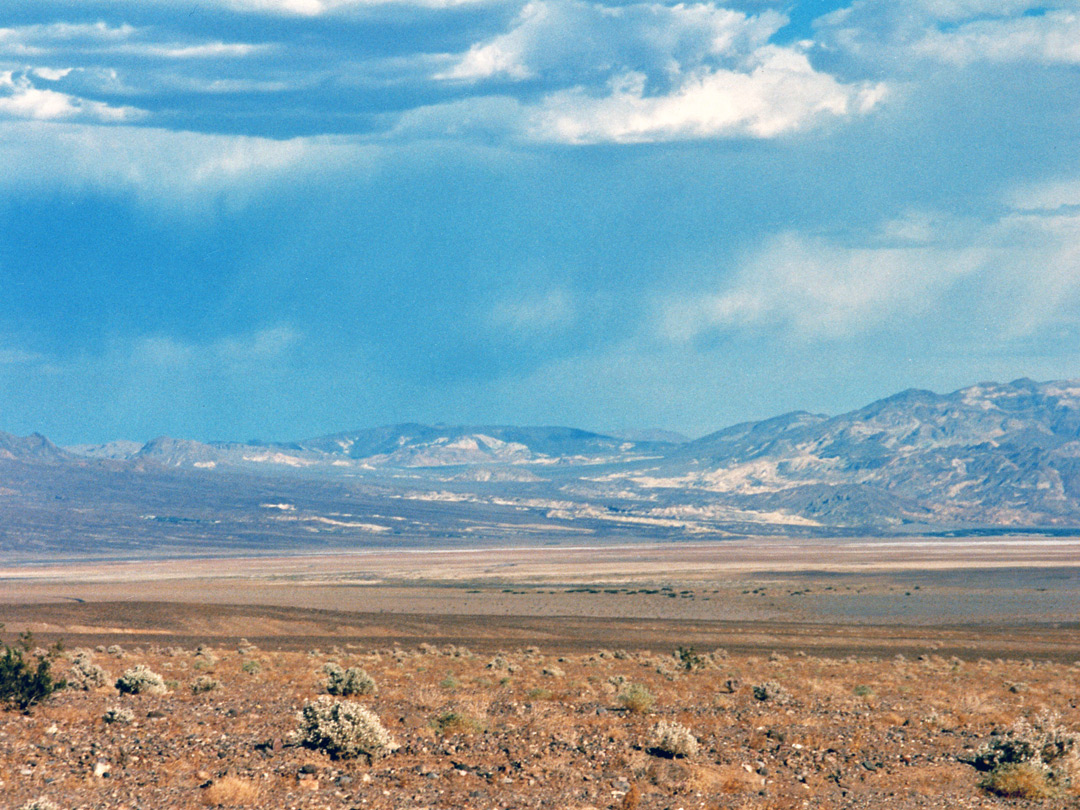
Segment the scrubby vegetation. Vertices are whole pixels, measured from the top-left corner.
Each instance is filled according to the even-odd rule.
[[[35,650],[32,637],[28,632],[22,635],[15,646],[2,644],[3,651],[0,655],[0,702],[8,708],[26,712],[36,705],[46,700],[65,685],[64,679],[54,679],[52,671],[52,658],[60,650],[56,647],[51,651]]]
[[[163,677],[142,663],[125,671],[116,682],[116,688],[123,694],[163,694],[168,690]]]
[[[396,747],[392,739],[375,714],[364,706],[352,701],[336,701],[324,696],[306,704],[301,713],[300,735],[303,745],[324,751],[332,757],[339,758],[355,757],[363,755],[373,758],[386,754]]]
[[[206,807],[395,810],[402,808],[552,808],[612,810],[815,810],[1069,808],[1080,806],[1077,764],[1080,708],[1074,697],[1080,666],[1027,661],[961,661],[945,657],[828,659],[819,657],[697,653],[707,665],[683,668],[669,650],[558,654],[536,649],[510,650],[472,658],[447,649],[365,649],[343,643],[340,649],[305,652],[260,651],[257,677],[244,669],[253,659],[231,643],[197,652],[178,648],[125,649],[127,683],[170,679],[182,687],[146,700],[119,698],[113,689],[66,689],[28,715],[0,713],[0,778],[6,791],[0,806],[77,808],[150,807],[160,810],[195,810]],[[340,671],[363,670],[380,688],[361,702],[328,696],[325,660],[332,654]],[[194,664],[215,657],[212,691],[187,687],[211,677]],[[783,684],[788,700],[776,700],[776,684]],[[557,666],[560,678],[542,674]],[[452,670],[454,689],[443,686]]]
[[[329,694],[343,697],[373,695],[378,691],[375,681],[364,669],[357,667],[344,668],[333,662],[325,664],[324,671],[327,676],[326,690]]]

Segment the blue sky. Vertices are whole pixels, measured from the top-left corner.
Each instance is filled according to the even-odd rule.
[[[797,408],[837,413],[911,386],[947,391],[983,379],[1080,377],[1080,5],[1016,0],[942,0],[697,4],[529,0],[5,0],[0,24],[0,430],[43,433],[63,443],[174,435],[200,439],[292,439],[389,422],[567,424],[599,430],[662,427],[695,434]]]

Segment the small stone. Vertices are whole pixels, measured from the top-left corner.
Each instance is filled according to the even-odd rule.
[[[94,765],[93,773],[95,777],[102,778],[106,776],[110,771],[110,767],[107,762],[99,761]]]

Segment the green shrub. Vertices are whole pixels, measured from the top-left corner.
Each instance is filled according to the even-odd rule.
[[[39,653],[31,658],[29,651],[33,647],[31,635],[27,632],[21,636],[17,646],[3,645],[3,653],[0,657],[0,700],[7,708],[27,712],[33,706],[47,699],[56,691],[63,688],[67,683],[62,679],[54,681],[51,670],[51,653]]]

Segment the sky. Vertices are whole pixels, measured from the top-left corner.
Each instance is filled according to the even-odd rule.
[[[692,436],[797,409],[838,414],[912,386],[946,392],[981,380],[1080,378],[1080,3],[1015,0],[815,0],[688,3],[563,0],[5,0],[0,11],[0,431],[44,434],[64,444],[170,435],[201,440],[290,440],[402,421],[457,424],[561,424],[602,431],[666,428]]]

